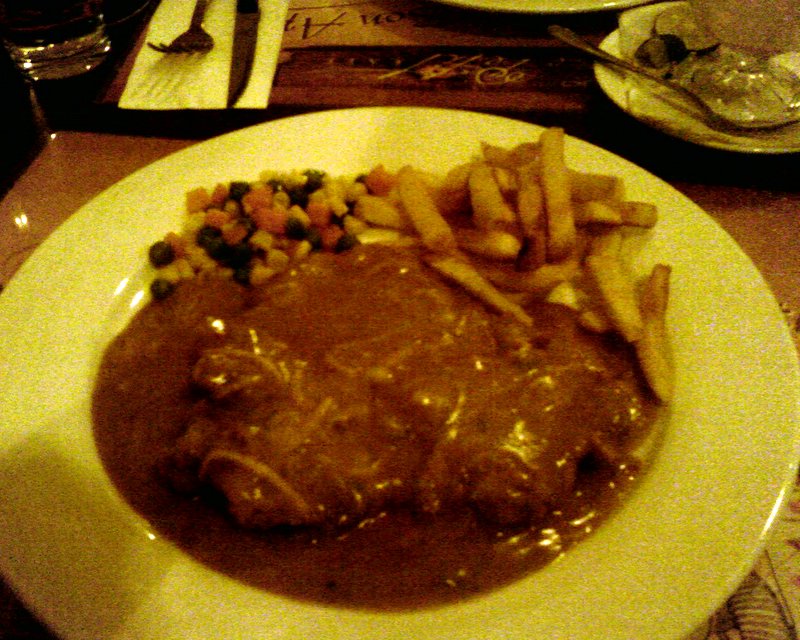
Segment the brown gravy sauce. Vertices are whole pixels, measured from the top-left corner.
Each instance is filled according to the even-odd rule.
[[[263,291],[252,291],[220,278],[183,283],[170,299],[144,307],[108,348],[103,358],[93,397],[94,437],[105,468],[121,494],[150,523],[154,530],[202,563],[239,580],[277,594],[327,605],[380,610],[401,610],[442,605],[495,589],[546,565],[594,530],[624,500],[641,471],[641,464],[626,456],[621,465],[594,464],[583,459],[575,488],[542,520],[526,526],[505,526],[489,523],[470,509],[443,512],[432,517],[421,517],[411,509],[399,508],[383,511],[353,527],[333,531],[314,527],[278,527],[264,532],[242,529],[227,514],[221,500],[190,498],[167,489],[154,470],[184,431],[198,397],[190,382],[190,371],[206,338],[197,327],[208,327],[208,318],[234,318],[269,299],[282,308],[286,323],[281,338],[298,346],[314,339],[325,342],[331,308],[349,309],[348,323],[360,314],[364,318],[359,331],[376,332],[388,322],[397,322],[397,311],[388,309],[388,298],[404,290],[411,321],[424,323],[424,313],[414,313],[414,286],[409,294],[402,278],[380,267],[377,271],[386,286],[374,288],[362,266],[382,257],[382,250],[363,248],[344,257],[319,256],[307,269],[328,269],[330,260],[341,262],[336,268],[354,278],[335,287],[312,288],[298,297],[291,294],[293,273]],[[632,360],[625,347],[572,328],[566,333],[585,348],[595,350],[635,379]],[[625,445],[632,448],[652,425],[654,406],[642,389],[635,400],[642,415],[639,433]],[[550,323],[555,315],[570,328],[574,323],[567,312],[541,304],[530,310],[537,323]],[[458,291],[451,293],[459,305],[482,308],[480,304]],[[415,254],[388,257],[398,274],[396,261],[417,261]]]

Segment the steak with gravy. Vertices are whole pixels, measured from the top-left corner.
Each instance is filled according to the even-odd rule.
[[[494,313],[425,266],[416,249],[369,245],[342,254],[316,253],[261,288],[246,288],[225,279],[199,277],[185,283],[168,299],[145,307],[106,351],[94,397],[95,432],[100,452],[112,478],[137,508],[151,518],[165,517],[174,500],[209,504],[232,519],[232,528],[272,536],[317,530],[314,536],[344,537],[368,524],[396,517],[422,528],[463,519],[488,531],[486,545],[501,532],[555,531],[553,521],[607,510],[609,491],[620,475],[633,477],[639,468],[632,449],[652,430],[655,404],[642,383],[629,347],[616,338],[585,333],[569,308],[540,301],[525,306],[534,323],[531,328]],[[603,477],[597,499],[584,491],[594,473]]]

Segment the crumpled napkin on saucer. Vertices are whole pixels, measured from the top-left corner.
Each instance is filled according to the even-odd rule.
[[[689,10],[690,4],[685,0],[674,0],[634,8],[621,12],[618,18],[618,47],[620,56],[633,62],[637,48],[654,34],[654,25],[659,15],[668,10]],[[704,119],[704,115],[695,107],[676,97],[666,90],[649,83],[644,87],[638,79],[630,75],[626,75],[625,81],[629,94],[629,99],[635,96],[645,98],[645,102],[652,106],[654,97],[662,98],[661,102],[673,103],[671,106],[682,105],[684,110],[696,114],[698,118]],[[800,51],[790,51],[772,55],[770,62],[776,68],[780,67],[784,71],[800,78]],[[632,103],[630,107],[631,111],[636,111],[638,106],[645,108],[646,104],[636,105]]]
[[[214,39],[214,47],[206,54],[162,54],[143,44],[137,55],[119,101],[119,108],[151,110],[188,109],[226,109],[236,7],[236,0],[214,0],[209,2],[203,25]],[[259,0],[260,18],[256,53],[248,86],[235,106],[239,108],[266,108],[280,51],[289,0]],[[188,0],[162,0],[151,20],[144,39],[148,42],[168,43],[188,28],[195,3]]]
[[[681,138],[729,149],[749,151],[796,150],[798,125],[783,128],[759,130],[725,130],[712,126],[708,121],[705,113],[678,94],[658,85],[641,80],[630,74],[623,74],[621,93],[615,100],[626,111],[638,119]],[[663,11],[688,9],[689,5],[685,0],[676,0],[642,6],[626,10],[619,14],[616,46],[618,54],[629,60],[633,60],[636,49],[653,34],[654,22]],[[772,57],[771,62],[800,77],[800,52],[789,52]]]

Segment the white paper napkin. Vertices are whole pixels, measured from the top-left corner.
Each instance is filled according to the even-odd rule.
[[[222,109],[226,108],[234,29],[236,0],[210,0],[202,26],[214,37],[214,47],[206,54],[162,54],[145,45],[138,53],[119,102],[119,108],[154,110],[185,109]],[[260,16],[256,53],[249,84],[235,106],[239,108],[266,108],[281,46],[289,0],[259,0]],[[168,43],[188,28],[194,4],[191,0],[162,0],[154,13],[146,34],[146,42]]]

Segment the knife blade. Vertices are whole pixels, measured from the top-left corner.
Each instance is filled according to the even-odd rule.
[[[251,75],[258,37],[258,28],[260,19],[259,4],[258,0],[237,0],[232,57],[230,71],[227,105],[228,109],[234,106],[246,88]]]

